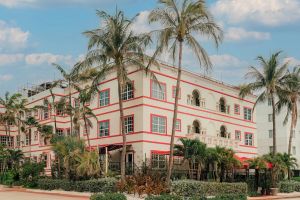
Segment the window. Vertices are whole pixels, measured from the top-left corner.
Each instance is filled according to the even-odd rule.
[[[225,113],[226,113],[226,103],[224,98],[222,98],[224,97],[220,98],[219,103],[219,111]]]
[[[253,134],[251,133],[245,133],[245,145],[252,146],[253,146]]]
[[[80,100],[78,99],[74,99],[74,106],[75,108],[79,108],[80,106]]]
[[[25,145],[28,146],[31,144],[31,134],[29,133],[27,134],[25,134]]]
[[[34,131],[34,141],[38,141],[38,131]]]
[[[196,106],[200,106],[200,92],[199,94],[198,90],[194,90],[192,93],[192,104]]]
[[[56,134],[59,136],[63,136],[64,134],[63,129],[56,129]]]
[[[11,136],[0,136],[0,144],[4,146],[11,147],[13,147],[13,137]]]
[[[16,138],[16,144],[19,148],[20,146],[20,135],[17,135]]]
[[[56,115],[59,116],[63,116],[64,115],[63,108],[59,107],[56,109]]]
[[[269,130],[269,138],[273,138],[273,130]]]
[[[181,131],[181,120],[179,119],[176,120],[176,126],[175,124],[176,130],[177,131]]]
[[[128,116],[124,118],[125,133],[128,134],[126,133],[130,133],[134,132],[134,116],[132,115],[133,116]]]
[[[292,150],[293,155],[296,155],[296,147],[294,146],[293,145]]]
[[[166,117],[158,116],[153,115],[151,119],[151,128],[152,132],[161,133],[166,133],[166,126],[167,122],[166,121]]]
[[[172,97],[175,98],[176,92],[176,86],[172,86]],[[181,97],[181,87],[179,90],[179,100]]]
[[[252,117],[252,109],[245,107],[244,108],[244,119],[247,120],[251,121]]]
[[[239,115],[240,115],[240,105],[236,104],[234,106],[234,114]]]
[[[269,146],[269,150],[271,154],[273,151],[273,146]]]
[[[268,106],[272,106],[272,99],[270,98],[268,98]]]
[[[99,136],[101,137],[105,136],[109,136],[109,122],[108,120],[106,121],[99,122]]]
[[[128,100],[134,98],[134,90],[133,83],[127,83],[123,91],[122,96],[122,100]]]
[[[107,90],[100,91],[99,104],[100,106],[104,106],[109,105],[110,101],[110,96],[109,98],[110,94],[109,89],[105,89]]]
[[[201,126],[199,121],[198,120],[194,120],[193,123],[193,133],[195,133],[200,134],[201,130]]]
[[[156,99],[165,100],[166,100],[166,85],[162,83],[158,83],[157,81],[152,81],[151,88],[151,97]]]
[[[241,141],[241,131],[237,130],[235,132],[235,140],[237,140]]]
[[[272,114],[268,114],[268,122],[272,122],[273,120],[273,115]]]
[[[165,169],[166,167],[166,155],[154,154],[152,154],[151,159],[152,162],[151,163],[152,168],[157,169]]]
[[[43,111],[43,119],[48,119],[49,117],[49,109],[48,108],[44,108]]]

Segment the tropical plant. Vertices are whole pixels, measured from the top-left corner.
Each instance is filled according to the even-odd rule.
[[[81,155],[85,150],[85,144],[83,140],[78,140],[78,138],[76,137],[65,137],[53,144],[52,148],[59,160],[61,158],[63,161],[63,165],[65,169],[65,177],[69,179],[73,178],[76,174],[76,166],[77,162],[75,158],[79,155]]]
[[[122,94],[127,84],[131,83],[127,73],[127,66],[132,65],[137,67],[142,70],[148,72],[149,64],[147,66],[143,63],[148,59],[144,54],[144,47],[151,41],[149,36],[144,34],[139,36],[130,29],[134,19],[127,19],[122,11],[116,10],[115,15],[110,15],[103,11],[97,11],[97,15],[103,20],[102,26],[96,30],[87,31],[84,33],[89,39],[88,47],[89,51],[84,60],[75,65],[74,71],[81,71],[84,69],[90,68],[93,66],[97,66],[97,74],[92,83],[92,87],[98,87],[98,85],[103,79],[109,71],[115,70],[117,74],[119,104],[121,127],[122,143],[123,147],[121,157],[121,177],[124,182],[125,180],[125,168],[126,140],[126,136],[124,124],[124,115]]]
[[[284,154],[279,154],[279,155],[285,166],[287,170],[287,176],[289,180],[291,179],[292,175],[292,169],[296,169],[298,167],[297,160],[296,158],[291,156],[291,155],[287,153],[282,153]]]
[[[8,161],[10,163],[11,167],[11,169],[16,170],[18,170],[20,167],[20,162],[23,160],[24,156],[24,155],[21,150],[17,149],[18,150],[11,149],[7,149],[8,157],[9,158]]]
[[[206,69],[211,68],[211,63],[208,54],[195,37],[195,33],[213,40],[217,47],[221,41],[223,36],[221,28],[215,23],[213,18],[207,9],[204,0],[186,0],[182,1],[170,0],[158,0],[161,6],[150,12],[149,19],[149,23],[157,22],[161,24],[163,28],[154,32],[158,37],[156,55],[163,53],[166,50],[171,53],[173,61],[175,61],[178,53],[177,81],[176,86],[174,110],[172,128],[169,162],[167,180],[168,185],[170,180],[172,171],[173,163],[174,142],[176,129],[176,124],[178,108],[178,102],[180,89],[182,66],[182,54],[184,45],[191,49],[198,59],[200,65]]]
[[[91,100],[92,100],[93,94],[97,91],[98,91],[97,87],[87,87],[83,89],[80,89],[82,88],[76,86],[76,90],[80,93],[79,94],[78,100],[80,101],[80,105],[79,106],[74,108],[73,124],[74,124],[75,129],[79,130],[80,128],[80,121],[83,120],[84,133],[86,134],[89,148],[91,152],[90,138],[89,140],[90,129],[93,128],[93,124],[90,118],[95,118],[93,119],[97,120],[97,118],[93,111],[88,105]],[[78,135],[80,136],[79,132]]]
[[[283,107],[287,108],[286,118],[285,116],[284,124],[286,124],[288,120],[289,117],[291,117],[290,131],[288,147],[288,154],[292,155],[291,154],[292,142],[293,136],[298,119],[298,103],[300,99],[300,69],[297,67],[295,67],[292,72],[288,74],[283,82],[283,86],[279,88],[278,89],[277,91],[279,100],[276,104],[277,111],[280,112]]]
[[[272,104],[272,109],[273,137],[273,154],[275,155],[277,150],[276,135],[276,110],[275,99],[278,94],[278,90],[280,90],[283,85],[283,81],[286,77],[287,73],[287,69],[289,64],[288,62],[281,62],[279,57],[281,53],[280,51],[271,55],[271,57],[267,59],[261,56],[258,56],[257,59],[259,62],[261,70],[253,66],[250,67],[248,72],[244,77],[253,79],[253,82],[245,84],[240,87],[240,96],[243,97],[254,92],[260,92],[254,106],[253,110],[258,103],[265,102],[265,100],[270,99]]]
[[[187,160],[189,164],[190,179],[191,177],[192,179],[192,169],[194,165],[197,165],[197,179],[199,180],[201,176],[201,171],[205,164],[206,156],[206,144],[203,143],[196,139],[192,140],[193,139],[180,138],[180,143],[181,141],[182,145],[175,145],[175,148],[174,155],[179,156],[183,156],[185,160]]]
[[[280,153],[276,153],[275,155],[271,153],[263,156],[266,161],[272,164],[271,173],[271,186],[273,187],[277,187],[277,185],[279,182],[279,181],[283,176],[283,175],[288,173],[288,169],[287,166],[283,160],[283,155]]]
[[[100,176],[101,169],[100,166],[99,157],[99,153],[96,151],[90,150],[92,151],[86,151],[81,154],[78,154],[75,158],[76,162],[77,160],[76,168],[76,172],[78,176],[85,177],[89,177],[96,178]]]

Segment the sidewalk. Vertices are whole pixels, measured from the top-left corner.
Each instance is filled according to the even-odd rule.
[[[293,192],[291,193],[278,193],[278,195],[276,196],[268,196],[252,197],[248,197],[248,200],[271,200],[276,199],[280,200],[287,199],[298,199],[300,200],[300,192]]]

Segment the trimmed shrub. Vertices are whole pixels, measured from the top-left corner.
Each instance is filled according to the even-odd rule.
[[[176,195],[184,197],[199,196],[214,196],[230,194],[240,194],[247,195],[247,184],[245,183],[228,183],[208,182],[204,182],[192,180],[180,180],[178,181],[173,181],[171,185],[171,189],[172,193],[176,194]]]
[[[102,194],[95,194],[90,197],[90,200],[127,200],[126,196],[124,194],[118,193],[106,193]]]
[[[153,196],[149,196],[144,199],[146,200],[182,200],[182,198],[178,196],[166,194],[167,195]]]
[[[209,200],[247,200],[247,195],[243,194],[225,194],[227,195],[223,194],[225,195],[219,195]]]
[[[296,183],[293,181],[283,181],[279,183],[279,191],[283,193],[290,193],[295,191],[295,187]]]
[[[117,180],[113,178],[103,178],[101,179],[90,180],[82,181],[76,181],[72,182],[67,180],[47,179],[39,179],[38,182],[38,188],[45,190],[50,190],[61,189],[67,191],[88,192],[96,193],[105,192],[116,192],[116,184]]]

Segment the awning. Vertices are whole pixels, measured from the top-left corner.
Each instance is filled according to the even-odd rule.
[[[243,168],[248,168],[249,167],[249,163],[247,161],[251,159],[251,158],[244,157],[240,157],[236,155],[234,155],[235,158],[241,162],[241,164],[245,167]]]
[[[111,151],[120,149],[124,146],[123,145],[115,144],[110,144],[112,145],[107,145],[99,147],[99,154],[105,154],[106,149],[106,147],[108,151]],[[127,145],[127,150],[130,146],[131,148],[131,145]]]

